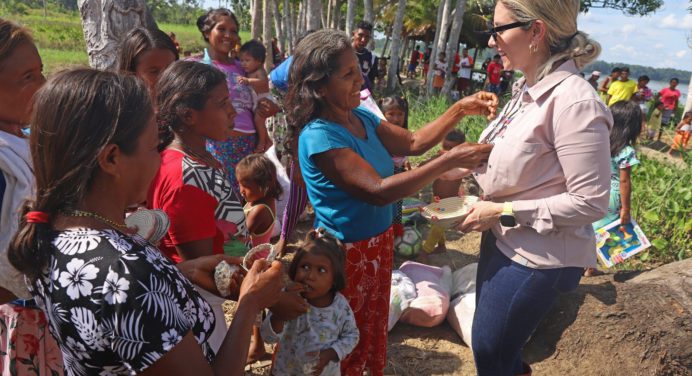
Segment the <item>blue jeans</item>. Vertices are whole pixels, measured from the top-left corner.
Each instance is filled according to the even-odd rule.
[[[584,268],[571,267],[552,269],[535,269],[521,265],[512,261],[497,248],[495,236],[488,230],[482,237],[480,258],[478,266],[476,292],[476,307],[472,330],[472,347],[478,376],[491,376],[516,375],[525,373],[521,356],[522,349],[543,318],[555,303],[559,294],[577,289]]]

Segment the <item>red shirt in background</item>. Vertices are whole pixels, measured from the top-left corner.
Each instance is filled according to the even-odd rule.
[[[452,73],[456,75],[458,73],[459,69],[460,59],[460,55],[457,53],[456,52],[454,59],[454,64],[452,67]]]
[[[674,110],[678,100],[681,95],[680,91],[676,89],[672,90],[669,87],[662,89],[659,93],[661,97],[661,101],[663,104],[665,109]]]
[[[502,68],[502,66],[494,61],[491,61],[489,65],[488,66],[487,71],[489,78],[489,82],[494,85],[498,85],[500,84],[500,80]]]
[[[231,187],[225,171],[210,167],[176,150],[168,149],[161,153],[162,160],[160,168],[151,185],[147,202],[150,208],[161,209],[169,216],[170,228],[159,246],[160,251],[177,263],[182,261],[175,247],[181,244],[204,239],[213,238],[213,250],[215,254],[223,253],[224,243],[233,237],[247,237],[245,218],[240,201]]]

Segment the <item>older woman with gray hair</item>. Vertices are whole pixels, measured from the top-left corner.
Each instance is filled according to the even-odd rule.
[[[605,215],[608,204],[610,181],[609,131],[613,122],[611,114],[588,82],[579,76],[580,69],[599,55],[600,45],[578,30],[576,21],[580,6],[580,0],[499,0],[496,5],[489,46],[498,50],[505,69],[523,71],[524,77],[515,84],[512,98],[497,118],[481,135],[480,142],[494,144],[487,166],[475,174],[487,200],[476,203],[460,229],[464,231],[483,231],[477,278],[477,303],[472,332],[472,344],[478,375],[507,375],[530,374],[532,369],[520,359],[522,348],[561,293],[576,289],[584,268],[596,265],[596,246],[592,223]]]
[[[289,124],[299,136],[298,157],[309,197],[316,214],[315,228],[324,228],[346,244],[346,271],[348,282],[344,294],[354,312],[360,333],[360,341],[355,350],[345,359],[330,359],[341,362],[342,371],[348,375],[361,375],[367,367],[372,375],[382,375],[386,362],[387,326],[393,248],[392,203],[416,192],[445,172],[456,167],[475,168],[486,160],[492,145],[462,144],[422,167],[394,175],[391,155],[420,155],[435,145],[466,115],[484,115],[493,118],[497,103],[496,95],[488,93],[479,93],[456,102],[441,116],[414,133],[393,125],[360,106],[360,89],[363,82],[355,52],[347,35],[336,30],[321,30],[306,37],[297,48],[289,74],[289,90],[286,100]]]

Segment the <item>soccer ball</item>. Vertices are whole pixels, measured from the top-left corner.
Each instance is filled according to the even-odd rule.
[[[422,236],[415,226],[406,226],[401,237],[396,238],[394,244],[395,253],[400,256],[410,258],[416,256],[420,252],[422,244]]]

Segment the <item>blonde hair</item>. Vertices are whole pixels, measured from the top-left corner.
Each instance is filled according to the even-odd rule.
[[[577,18],[580,8],[580,0],[499,0],[509,11],[518,22],[528,22],[536,20],[540,20],[546,24],[546,39],[550,55],[547,61],[538,69],[537,80],[541,79],[550,73],[556,64],[567,59],[574,60],[577,68],[581,70],[584,66],[597,58],[601,51],[601,47],[599,43],[592,39],[588,35],[577,28]]]

